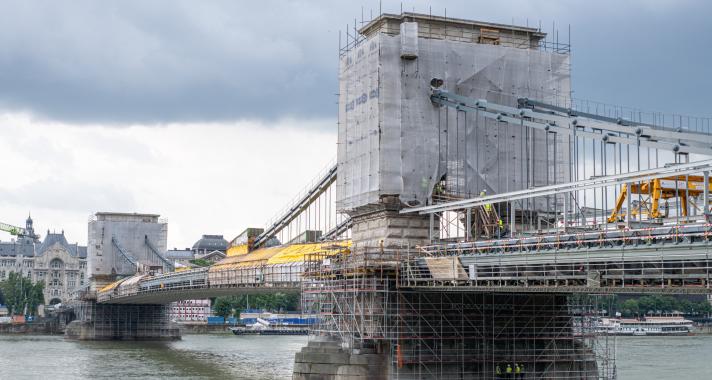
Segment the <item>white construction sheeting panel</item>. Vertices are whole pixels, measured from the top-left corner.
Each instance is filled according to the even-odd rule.
[[[418,26],[417,22],[404,22],[400,24],[401,48],[401,58],[408,59],[414,59],[418,57]]]
[[[384,195],[397,195],[404,204],[413,206],[426,204],[436,183],[444,176],[448,193],[475,195],[485,188],[491,194],[568,181],[570,164],[569,150],[565,137],[539,131],[525,135],[522,129],[451,109],[436,107],[430,100],[430,82],[432,78],[444,79],[443,88],[461,95],[478,98],[505,105],[516,106],[518,97],[526,97],[554,104],[567,104],[570,94],[570,55],[537,50],[439,39],[419,38],[417,44],[417,59],[401,59],[403,36],[376,33],[342,56],[340,70],[339,130],[337,196],[337,206],[344,212],[375,203]]]

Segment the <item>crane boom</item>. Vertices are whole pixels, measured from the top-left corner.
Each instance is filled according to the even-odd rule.
[[[11,235],[18,236],[24,236],[25,232],[27,231],[23,228],[11,225],[6,223],[0,222],[0,230],[10,233]]]
[[[36,240],[40,239],[38,235],[33,233],[29,233],[27,229],[9,224],[0,222],[0,231],[4,231],[9,233],[14,236],[21,237],[27,237]]]

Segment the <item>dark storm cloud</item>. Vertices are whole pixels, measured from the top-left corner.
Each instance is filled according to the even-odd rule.
[[[121,124],[184,121],[217,121],[243,119],[314,118],[335,118],[336,112],[338,31],[361,16],[361,4],[348,1],[25,1],[0,2],[0,109],[7,111],[26,111],[39,116],[67,122]],[[403,2],[403,9],[443,14],[445,7],[452,16],[496,21],[538,24],[551,25],[552,19],[563,25],[572,24],[574,48],[573,59],[575,96],[653,109],[708,114],[712,81],[708,67],[712,30],[708,18],[711,9],[707,2],[641,1],[608,1],[496,2],[487,1]],[[383,1],[385,11],[399,12],[401,2]],[[364,1],[366,17],[378,8],[378,1]]]
[[[235,1],[213,2],[147,1],[99,2],[90,1],[50,2],[22,1],[2,5],[0,20],[0,106],[10,110],[27,110],[52,118],[70,121],[127,122],[151,122],[213,120],[227,120],[239,118],[267,118],[286,115],[313,116],[333,115],[336,83],[336,49],[338,42],[323,21],[328,16],[309,4],[260,2],[261,6],[249,6]]]

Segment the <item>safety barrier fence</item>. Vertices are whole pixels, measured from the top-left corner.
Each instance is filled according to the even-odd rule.
[[[544,237],[447,244],[426,246],[404,258],[399,275],[399,287],[428,287],[441,289],[462,287],[504,291],[595,292],[658,292],[711,293],[712,268],[710,236],[710,223],[629,230],[591,234],[575,234]]]
[[[299,290],[301,285],[302,263],[291,263],[289,264],[264,264],[226,268],[203,268],[164,274],[158,276],[138,275],[126,279],[112,289],[99,291],[96,299],[100,302],[109,302],[113,300],[129,297],[180,291],[197,290],[211,290],[235,288],[272,288],[282,290]]]

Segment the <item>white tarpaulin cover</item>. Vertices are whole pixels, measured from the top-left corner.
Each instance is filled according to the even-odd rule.
[[[340,77],[337,195],[339,209],[348,211],[364,205],[377,203],[382,195],[398,195],[403,203],[412,206],[426,204],[436,183],[444,177],[449,192],[466,195],[477,195],[481,189],[487,189],[490,194],[569,180],[570,156],[562,137],[540,131],[534,132],[484,118],[474,113],[466,113],[436,106],[430,101],[430,82],[432,78],[444,79],[443,89],[462,95],[516,107],[518,97],[525,97],[563,105],[570,95],[570,55],[536,50],[420,37],[415,45],[417,59],[402,59],[401,35],[375,34],[341,57]]]

